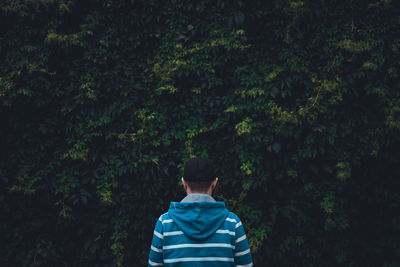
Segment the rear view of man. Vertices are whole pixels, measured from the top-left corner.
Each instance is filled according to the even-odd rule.
[[[182,180],[187,196],[180,202],[171,202],[168,212],[161,215],[156,223],[149,258],[149,266],[189,266],[193,267],[200,266],[213,267],[236,266],[249,267],[253,266],[250,249],[243,226],[238,216],[226,209],[224,202],[217,202],[211,195],[218,181],[211,160],[204,158],[193,158],[186,163]]]

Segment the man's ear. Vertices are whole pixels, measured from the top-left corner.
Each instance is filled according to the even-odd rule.
[[[218,177],[216,177],[214,181],[212,183],[212,189],[214,189],[215,188],[218,181]]]
[[[181,180],[185,191],[187,191],[187,184],[183,177],[182,176]]]

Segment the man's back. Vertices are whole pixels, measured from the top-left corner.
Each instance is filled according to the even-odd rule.
[[[252,259],[248,243],[243,226],[238,216],[227,210],[223,202],[207,201],[199,201],[197,202],[171,202],[170,207],[168,212],[160,216],[156,224],[149,259],[149,266],[189,266],[193,267],[198,266],[252,266]]]

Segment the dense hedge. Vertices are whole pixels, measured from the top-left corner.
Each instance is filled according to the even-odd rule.
[[[154,224],[159,215],[167,210],[170,201],[178,201],[185,195],[179,184],[185,161],[195,155],[209,156],[217,163],[220,182],[214,197],[223,201],[243,219],[257,266],[400,266],[400,196],[396,188],[400,175],[400,16],[399,2],[390,0],[352,1],[316,0],[300,1],[278,0],[273,1],[205,0],[201,1],[157,0],[128,1],[6,0],[0,3],[0,112],[1,121],[0,266],[141,266],[146,264]]]

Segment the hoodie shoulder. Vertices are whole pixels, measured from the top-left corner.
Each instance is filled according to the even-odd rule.
[[[226,227],[232,231],[236,231],[237,226],[241,224],[241,220],[240,219],[235,213],[231,212],[229,212],[226,218],[225,223]]]
[[[232,220],[230,221],[238,223],[240,220],[240,218],[234,213],[229,211],[227,218],[227,220]]]
[[[166,212],[161,215],[160,216],[158,220],[161,222],[163,222],[165,220],[170,219],[168,212]]]

